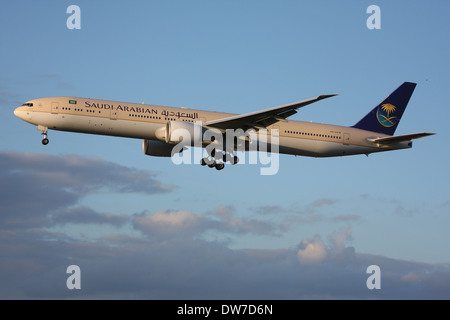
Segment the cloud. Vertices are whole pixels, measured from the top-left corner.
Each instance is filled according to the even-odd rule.
[[[293,226],[295,224],[308,224],[312,223],[321,222],[327,219],[326,215],[320,214],[310,214],[308,215],[289,215],[285,217],[284,218],[284,225],[286,229],[286,230]]]
[[[345,242],[350,241],[353,239],[351,233],[351,229],[349,226],[345,231],[333,233],[333,234],[329,236],[329,239],[334,249],[340,250],[344,247],[345,243]]]
[[[317,237],[316,238],[303,240],[300,244],[301,247],[297,253],[298,260],[302,264],[316,264],[321,263],[327,258],[328,254],[328,250],[323,242]]]
[[[284,208],[278,205],[266,205],[264,206],[260,206],[255,208],[254,211],[259,214],[273,214],[289,212],[289,210],[287,210]]]
[[[229,205],[225,206],[226,205],[221,205],[216,208],[212,210],[209,210],[205,213],[208,214],[214,215],[216,216],[223,219],[229,218],[233,216],[235,212],[235,209],[233,205]]]
[[[154,194],[172,191],[175,187],[171,185],[165,185],[155,178],[156,175],[147,171],[130,168],[98,158],[88,158],[75,155],[50,155],[30,153],[16,153],[0,152],[0,162],[2,173],[6,175],[24,174],[31,178],[40,180],[43,185],[55,184],[58,187],[67,189],[80,194],[107,192],[116,192]],[[38,188],[39,184],[34,187]]]
[[[68,208],[63,210],[59,210],[51,215],[50,219],[52,222],[52,224],[58,225],[71,223],[86,224],[107,224],[115,226],[121,226],[130,221],[129,215],[118,215],[107,213],[100,213],[88,207],[84,206],[78,206],[76,207]]]
[[[329,198],[321,198],[316,200],[311,203],[303,205],[298,205],[292,206],[288,208],[278,205],[267,205],[255,207],[253,210],[255,213],[262,214],[270,214],[287,213],[291,213],[297,215],[311,215],[316,214],[319,210],[328,206],[331,206],[337,202],[336,200]]]
[[[281,233],[281,224],[239,215],[233,205],[221,205],[199,213],[188,210],[162,210],[151,212],[114,214],[98,211],[79,203],[86,194],[109,192],[143,193],[153,195],[171,191],[174,187],[166,186],[151,173],[92,158],[0,152],[0,182],[1,192],[0,239],[0,299],[116,298],[121,299],[384,299],[450,299],[450,264],[428,264],[394,259],[377,255],[359,253],[349,244],[354,240],[350,228],[335,232],[324,238],[318,236],[293,239],[299,245],[288,248],[230,249],[227,242],[208,241],[208,234],[275,236]],[[108,234],[94,238],[72,238],[63,227],[69,228],[74,224],[97,227],[107,224]],[[74,263],[82,270],[82,290],[68,290],[66,268]],[[366,288],[367,268],[371,265],[379,265],[381,272],[382,290],[370,290]],[[300,214],[296,217],[330,219],[334,217],[323,214]],[[315,206],[332,206],[329,201],[318,201]],[[343,220],[352,221],[352,216]]]
[[[209,231],[236,234],[277,234],[276,226],[261,220],[244,218],[235,216],[234,207],[222,205],[203,214],[186,211],[160,211],[153,213],[146,212],[133,215],[116,215],[105,212],[100,212],[78,204],[85,195],[107,193],[141,193],[150,195],[170,192],[176,188],[156,180],[156,175],[146,171],[126,167],[97,158],[89,158],[71,155],[50,155],[30,153],[16,153],[0,152],[0,187],[4,190],[2,194],[2,214],[0,218],[1,228],[47,228],[58,225],[73,224],[107,224],[113,226],[121,226],[127,224],[149,236],[157,235],[162,236],[193,237]]]
[[[410,272],[400,278],[400,281],[407,283],[413,283],[421,281],[427,278],[425,277],[427,276],[419,274],[413,271]]]
[[[404,216],[413,216],[413,215],[418,213],[419,211],[419,209],[418,208],[410,209],[403,206],[399,204],[396,208],[394,212],[394,214],[396,214]]]
[[[0,232],[0,247],[2,251],[0,258],[0,298],[45,299],[49,298],[142,299],[434,299],[450,299],[450,266],[428,264],[392,259],[381,256],[355,253],[351,256],[346,254],[348,247],[344,244],[351,235],[347,230],[330,236],[328,245],[318,237],[301,240],[297,248],[253,250],[230,249],[224,244],[189,238],[160,238],[112,236],[95,242],[74,241],[66,236],[33,231],[6,234]],[[67,277],[66,268],[74,263],[81,268],[82,290],[67,290],[65,285]],[[367,267],[374,264],[381,267],[382,290],[370,290],[366,287]],[[189,214],[177,213],[162,219],[169,223],[184,223],[192,218]],[[311,263],[302,263],[298,256],[307,257]]]
[[[298,260],[302,264],[306,264],[310,265],[322,263],[328,259],[334,261],[335,263],[339,262],[349,262],[354,258],[355,252],[354,247],[346,247],[345,243],[352,240],[351,231],[350,227],[345,230],[346,231],[333,233],[328,237],[330,244],[328,246],[322,241],[318,235],[311,239],[305,239],[301,241],[297,255]]]
[[[207,228],[210,221],[202,216],[185,211],[159,211],[152,214],[145,213],[136,215],[133,220],[133,227],[136,229],[141,231],[145,234],[151,236],[192,236],[200,233]]]
[[[265,205],[252,208],[252,211],[257,214],[276,216],[282,219],[279,229],[285,231],[292,229],[293,226],[303,224],[309,224],[325,222],[332,222],[336,223],[358,221],[361,217],[357,214],[341,214],[334,216],[332,212],[337,210],[332,206],[338,202],[331,198],[321,198],[302,206],[298,205],[292,206],[288,208],[278,205]]]
[[[312,205],[314,207],[322,207],[334,204],[335,202],[336,204],[336,200],[328,198],[322,198],[313,202]]]
[[[332,218],[333,221],[336,222],[341,222],[356,221],[360,219],[361,218],[359,215],[353,214],[348,214],[346,215],[338,215]]]
[[[130,168],[96,158],[90,158],[68,155],[60,156],[29,153],[16,153],[0,151],[0,184],[2,205],[0,219],[0,228],[35,228],[51,226],[53,222],[60,222],[70,219],[75,219],[75,210],[80,216],[76,218],[79,223],[82,216],[92,223],[93,211],[86,208],[70,208],[77,205],[80,199],[86,195],[105,192],[116,193],[141,193],[150,195],[164,193],[174,190],[175,186],[167,185],[156,179],[156,175],[147,171]],[[97,221],[102,216],[103,221],[108,220],[106,215],[102,213],[95,213]],[[109,221],[118,222],[117,218],[109,217]],[[62,216],[63,211],[68,215]],[[53,215],[54,221],[49,218]],[[90,210],[89,214],[85,213]]]
[[[146,212],[134,215],[133,223],[133,227],[148,236],[194,237],[204,234],[209,231],[233,234],[277,235],[277,227],[272,224],[267,222],[255,219],[248,219],[234,216],[230,208],[220,207],[207,211],[206,215],[184,211],[160,211],[153,213]]]

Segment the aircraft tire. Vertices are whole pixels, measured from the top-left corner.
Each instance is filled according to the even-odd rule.
[[[216,169],[220,171],[220,170],[224,169],[225,165],[222,163],[218,163],[215,165]]]

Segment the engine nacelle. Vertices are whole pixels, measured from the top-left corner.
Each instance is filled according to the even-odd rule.
[[[143,143],[143,150],[146,155],[148,155],[160,157],[171,157],[172,155],[172,150],[175,146],[172,144],[168,144],[164,142],[155,140],[144,140]]]
[[[157,129],[156,134],[157,139],[161,140],[167,144],[177,144],[181,142],[186,146],[201,145],[202,141],[203,134],[206,129],[200,125],[194,123],[181,121],[169,121],[166,126]]]

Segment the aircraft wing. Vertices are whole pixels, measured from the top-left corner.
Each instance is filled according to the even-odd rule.
[[[261,129],[265,128],[279,121],[283,121],[290,116],[297,113],[297,109],[318,101],[334,96],[336,95],[321,95],[317,97],[289,104],[271,108],[246,114],[233,116],[206,122],[204,125],[221,129],[241,129],[245,130],[250,128]]]
[[[370,139],[368,139],[369,141],[380,144],[391,144],[401,142],[408,141],[431,135],[433,135],[436,133],[429,133],[423,132],[425,133],[418,133],[402,135],[386,137]]]

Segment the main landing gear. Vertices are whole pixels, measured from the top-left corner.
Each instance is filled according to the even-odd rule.
[[[227,152],[222,152],[218,154],[217,156],[214,148],[209,156],[209,157],[202,158],[200,164],[203,166],[207,165],[207,166],[211,168],[215,168],[220,171],[220,170],[224,169],[225,165],[223,162],[230,162],[233,165],[238,163],[240,159],[236,156],[232,154]],[[218,162],[218,161],[222,161],[222,162]]]

